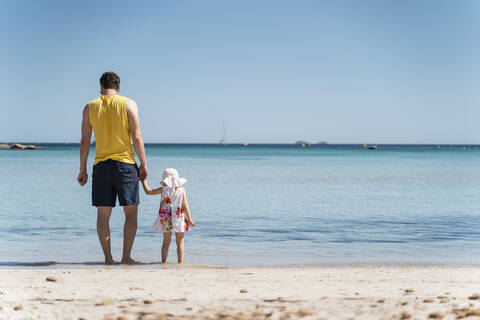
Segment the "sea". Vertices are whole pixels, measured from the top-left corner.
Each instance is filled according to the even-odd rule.
[[[188,181],[185,186],[192,217],[198,225],[185,235],[185,263],[233,266],[272,266],[341,263],[480,263],[480,145],[378,145],[375,151],[360,145],[287,145],[146,144],[149,174],[148,184],[158,188],[163,169],[173,167]],[[95,150],[92,145],[88,163],[89,181],[83,188],[76,182],[79,166],[79,144],[38,144],[44,148],[37,150],[0,150],[0,267],[59,265],[94,265],[103,262],[103,257],[96,233],[96,208],[91,206],[91,175]],[[147,265],[161,262],[162,234],[151,229],[159,210],[160,197],[145,195],[142,190],[140,196],[138,231],[132,253],[133,258]],[[113,257],[118,260],[121,256],[124,215],[117,202],[110,221]],[[175,243],[171,243],[169,262],[176,262]]]

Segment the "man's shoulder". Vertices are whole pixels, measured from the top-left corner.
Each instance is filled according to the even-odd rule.
[[[129,104],[135,104],[135,102],[132,98],[123,96],[121,98],[125,99],[125,102]]]
[[[91,100],[87,103],[87,107],[88,106],[100,103],[101,101],[101,96],[100,96],[96,98],[92,100]]]
[[[137,110],[137,107],[138,109],[136,102],[132,99],[127,97],[123,97],[126,99],[125,104],[125,105],[127,109],[128,110],[132,111]]]
[[[116,95],[117,99],[123,100],[127,102],[131,100],[129,97],[118,95]]]

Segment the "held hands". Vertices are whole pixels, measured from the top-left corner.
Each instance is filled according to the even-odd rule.
[[[77,180],[80,185],[80,186],[84,186],[87,183],[88,179],[88,174],[85,172],[81,171],[78,176],[77,179]]]
[[[146,165],[142,164],[141,164],[139,168],[139,172],[138,174],[139,180],[143,181],[144,180],[147,178],[148,174],[148,170]]]

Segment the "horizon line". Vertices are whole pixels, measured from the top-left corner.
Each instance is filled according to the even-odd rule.
[[[436,146],[480,146],[480,143],[362,143],[358,142],[338,143],[311,143],[305,142],[305,145],[314,146],[349,145],[371,145],[369,146],[378,145],[409,145],[409,146],[413,145]],[[158,145],[223,145],[217,142],[144,142],[145,145],[153,144]],[[256,142],[252,143],[234,142],[228,143],[228,141],[225,145],[262,145],[300,145],[303,143],[295,142]],[[10,144],[67,144],[80,145],[80,142],[61,142],[35,141],[37,142],[29,141],[19,142],[5,142],[1,143]],[[89,144],[94,145],[95,141]]]

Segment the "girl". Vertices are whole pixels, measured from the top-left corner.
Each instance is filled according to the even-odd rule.
[[[167,259],[169,246],[170,245],[172,232],[175,232],[177,251],[178,263],[183,263],[184,253],[184,232],[189,231],[191,226],[196,226],[195,222],[191,219],[189,207],[187,202],[185,189],[181,187],[187,180],[179,177],[177,170],[172,168],[168,168],[163,171],[161,183],[162,187],[151,190],[145,180],[141,180],[145,193],[149,195],[156,195],[161,194],[161,202],[158,216],[153,226],[153,229],[163,233],[162,258],[162,263],[165,263]]]

